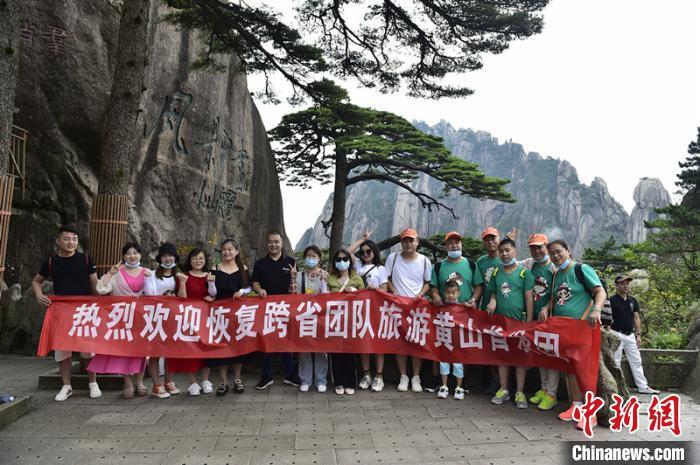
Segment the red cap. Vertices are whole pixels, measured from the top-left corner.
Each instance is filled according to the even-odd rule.
[[[531,246],[536,245],[534,246],[544,245],[548,244],[548,239],[546,235],[537,233],[535,234],[531,234],[528,238],[528,246]]]
[[[481,233],[481,238],[483,239],[487,236],[492,235],[497,237],[501,236],[500,235],[499,231],[495,228],[491,226],[487,228]]]
[[[400,232],[400,239],[402,240],[407,237],[414,238],[412,239],[417,239],[418,235],[414,228],[407,228]]]
[[[445,241],[449,240],[451,238],[456,238],[460,240],[462,239],[462,236],[456,231],[453,231],[449,232],[445,235],[444,240]]]

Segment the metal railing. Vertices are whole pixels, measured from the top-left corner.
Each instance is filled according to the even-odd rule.
[[[22,197],[24,199],[26,183],[26,150],[29,133],[28,131],[16,125],[12,125],[12,130],[10,144],[10,161],[8,169],[8,174],[18,179],[21,184]]]

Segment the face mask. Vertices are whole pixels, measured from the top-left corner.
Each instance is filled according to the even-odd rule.
[[[305,262],[305,267],[310,268],[314,268],[318,265],[319,261],[318,259],[312,258],[305,258],[304,264]]]
[[[446,252],[449,258],[455,259],[461,257],[462,253],[461,254],[461,250],[451,250]]]
[[[501,260],[504,266],[510,266],[514,265],[517,261],[516,258],[513,258],[507,262],[505,262],[502,260]]]
[[[340,271],[344,271],[348,270],[350,265],[349,261],[336,261],[335,264],[336,269]]]
[[[533,260],[537,263],[546,263],[549,259],[550,258],[549,255],[545,255],[543,258],[539,259],[535,259]]]
[[[125,260],[124,265],[126,268],[130,268],[132,269],[140,267],[140,261],[132,262],[126,261]]]
[[[172,262],[174,263],[168,264],[160,263],[159,266],[164,269],[171,269],[175,268],[176,264],[176,263]]]
[[[570,265],[571,261],[570,259],[566,259],[558,268],[558,269],[563,271],[564,270]]]

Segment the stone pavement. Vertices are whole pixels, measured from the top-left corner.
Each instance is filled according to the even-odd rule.
[[[392,385],[380,393],[360,391],[355,396],[338,396],[334,393],[302,393],[278,380],[271,388],[261,392],[254,389],[255,375],[247,376],[245,393],[217,398],[213,394],[194,398],[182,394],[165,400],[150,398],[120,399],[119,392],[106,391],[100,399],[90,400],[86,391],[78,391],[65,403],[53,401],[54,391],[36,389],[37,376],[56,366],[51,358],[0,355],[0,392],[34,395],[33,406],[29,413],[0,431],[0,464],[137,464],[142,465],[253,464],[328,465],[432,463],[484,465],[527,464],[545,465],[566,462],[564,441],[582,439],[582,433],[555,418],[559,411],[517,410],[512,404],[497,406],[490,404],[486,395],[480,392],[471,394],[463,401],[437,399],[431,394],[398,393]],[[700,453],[700,407],[683,397],[683,440],[695,442],[696,455]],[[670,434],[636,433],[613,433],[604,428],[596,428],[594,440],[673,440]],[[184,379],[176,378],[181,389],[186,387]],[[639,424],[646,426],[646,417]]]

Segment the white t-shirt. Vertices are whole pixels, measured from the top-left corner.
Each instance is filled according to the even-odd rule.
[[[402,296],[413,297],[419,293],[426,282],[431,282],[432,265],[429,259],[423,255],[419,254],[414,260],[410,261],[405,260],[399,253],[391,253],[386,261],[387,275],[391,277],[393,286],[396,290],[398,295]]]
[[[383,284],[387,283],[388,279],[386,268],[382,265],[366,264],[362,264],[360,258],[354,261],[354,265],[356,272],[361,278],[364,275],[367,287],[378,288]]]
[[[144,294],[150,296],[157,296],[164,295],[167,291],[174,294],[176,287],[175,276],[164,277],[163,279],[158,279],[156,276],[155,270],[151,270],[151,276],[145,279]]]

